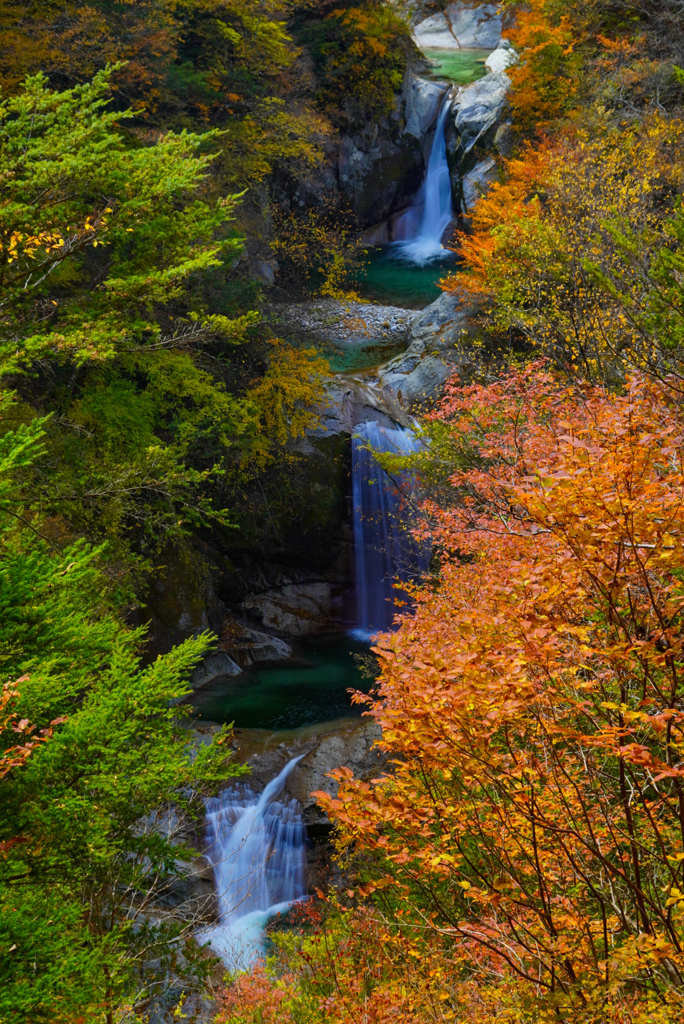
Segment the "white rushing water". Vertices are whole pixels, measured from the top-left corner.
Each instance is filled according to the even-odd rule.
[[[442,238],[453,218],[451,181],[446,152],[445,127],[451,104],[447,93],[444,98],[438,120],[425,178],[414,205],[404,218],[404,240],[394,244],[403,258],[419,264],[424,264],[437,257],[444,256]]]
[[[246,970],[263,955],[263,932],[269,919],[286,910],[305,895],[305,829],[298,803],[276,800],[289,774],[301,758],[297,757],[290,761],[258,796],[248,788],[227,790],[207,802],[207,856],[213,866],[219,907],[219,924],[200,933],[200,940],[209,943],[231,971]]]
[[[412,484],[406,473],[399,479],[392,480],[377,463],[373,455],[373,450],[383,453],[408,454],[416,449],[416,438],[410,430],[384,428],[375,420],[357,427],[352,440],[352,480],[356,590],[357,635],[367,638],[378,632],[391,628],[397,600],[401,595],[396,588],[397,581],[407,582],[420,576],[427,569],[428,553],[415,542],[407,528],[410,521],[410,511],[407,506],[406,495]]]

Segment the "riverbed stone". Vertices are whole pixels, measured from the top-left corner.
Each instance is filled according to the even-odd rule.
[[[380,342],[391,344],[404,337],[415,312],[406,308],[360,301],[322,297],[295,303],[273,304],[268,310],[268,314],[278,325],[281,334],[299,336],[303,334],[315,341],[351,344],[376,344]]]

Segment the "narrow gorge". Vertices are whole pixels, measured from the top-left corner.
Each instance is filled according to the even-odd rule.
[[[370,260],[357,281],[365,300],[326,298],[271,305],[271,314],[284,336],[323,350],[340,370],[329,386],[320,422],[305,441],[313,491],[331,487],[331,470],[338,498],[328,555],[298,573],[288,553],[271,572],[271,581],[253,589],[223,617],[220,648],[196,673],[192,702],[201,717],[195,728],[206,742],[224,722],[234,723],[237,756],[251,768],[252,784],[279,789],[300,807],[309,832],[309,862],[315,879],[328,835],[326,819],[310,794],[315,790],[333,791],[326,772],[344,765],[363,777],[383,763],[374,745],[378,730],[350,701],[350,690],[367,690],[371,681],[361,671],[374,633],[391,629],[396,608],[408,600],[401,584],[419,583],[428,566],[430,552],[413,539],[414,516],[410,476],[382,470],[373,453],[404,455],[415,450],[414,417],[434,403],[448,377],[472,358],[467,328],[472,314],[452,295],[439,292],[439,278],[457,269],[457,257],[449,247],[453,231],[495,175],[511,131],[506,119],[507,67],[516,58],[502,31],[501,15],[493,4],[472,9],[454,3],[441,14],[424,18],[416,11],[413,30],[420,57],[407,71],[398,105],[403,143],[409,153],[417,142],[424,168],[413,194],[400,179],[393,198],[384,191],[385,220],[365,227],[360,237]],[[216,824],[208,826],[206,858],[215,865],[217,847],[222,861],[214,870],[222,923],[205,934],[218,950],[231,932],[229,903],[241,903],[241,886],[260,894],[254,912],[238,917],[251,943],[279,900],[265,892],[264,861],[291,854],[272,850],[269,829],[251,824],[256,797],[241,804],[229,796],[230,812],[221,810],[222,820],[234,822],[232,835],[217,841]],[[364,196],[378,175],[372,142],[370,153],[355,149],[355,196]],[[350,183],[344,139],[337,167],[341,189]],[[324,460],[327,480],[316,481]],[[238,838],[249,822],[250,838]]]
[[[641,1024],[684,1022],[684,0],[2,0],[0,39],[0,1024]]]

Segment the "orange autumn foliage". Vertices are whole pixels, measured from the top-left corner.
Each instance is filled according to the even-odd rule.
[[[515,119],[521,127],[536,129],[565,114],[576,98],[578,91],[578,64],[575,51],[581,40],[579,26],[565,13],[567,6],[557,0],[529,0],[521,5],[515,4],[515,15],[506,33],[520,56],[519,63],[507,71],[514,84],[511,103]]]
[[[684,188],[681,154],[684,147],[684,121],[653,113],[636,124],[618,127],[599,119],[586,126],[569,127],[563,139],[546,139],[505,164],[503,181],[494,184],[473,208],[470,233],[457,237],[463,261],[458,272],[442,282],[443,289],[478,300],[486,326],[501,335],[510,334],[550,356],[568,372],[615,383],[630,369],[656,369],[662,361],[662,350],[669,342],[671,330],[656,336],[643,328],[658,286],[656,278],[663,251],[674,249],[678,200]]]
[[[355,854],[365,881],[361,894],[375,893],[373,914],[386,933],[410,935],[419,956],[449,965],[441,1016],[420,1019],[603,1022],[675,1021],[684,1013],[684,425],[669,388],[633,377],[623,395],[563,385],[538,365],[488,386],[452,387],[437,417],[461,450],[452,477],[453,507],[429,508],[443,561],[439,585],[418,594],[416,612],[377,644],[383,672],[372,713],[383,729],[381,746],[394,758],[389,776],[366,783],[341,770],[338,799],[319,794],[321,804],[337,823],[343,847]]]
[[[519,157],[504,161],[504,180],[492,182],[487,192],[480,197],[473,209],[468,233],[462,232],[458,235],[458,251],[468,272],[467,278],[462,272],[446,279],[442,284],[446,291],[467,292],[474,296],[493,295],[493,287],[490,281],[489,269],[500,244],[497,232],[503,224],[524,220],[538,215],[538,206],[535,200],[536,194],[549,174],[552,161],[552,150],[550,142],[544,142],[536,147],[528,144]]]

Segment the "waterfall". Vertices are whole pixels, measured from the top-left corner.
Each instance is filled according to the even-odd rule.
[[[397,597],[401,596],[395,585],[397,581],[406,582],[417,577],[427,568],[427,552],[416,543],[408,530],[409,516],[405,499],[396,483],[390,479],[374,458],[372,449],[382,453],[409,454],[416,449],[416,438],[410,430],[384,428],[376,420],[360,425],[352,439],[352,483],[358,634],[366,638],[374,634],[391,628]],[[398,482],[403,489],[410,487],[410,479],[404,475]]]
[[[219,925],[201,932],[200,940],[211,943],[212,948],[232,971],[248,969],[262,954],[264,927],[271,917],[286,910],[305,895],[305,830],[298,802],[276,800],[289,774],[301,757],[291,760],[258,796],[249,788],[229,789],[207,802],[207,856],[213,867],[219,907]]]
[[[425,178],[415,203],[405,218],[404,240],[395,244],[403,257],[417,263],[425,263],[436,257],[444,255],[441,239],[453,218],[451,181],[446,152],[445,127],[451,104],[448,91],[442,103]]]

